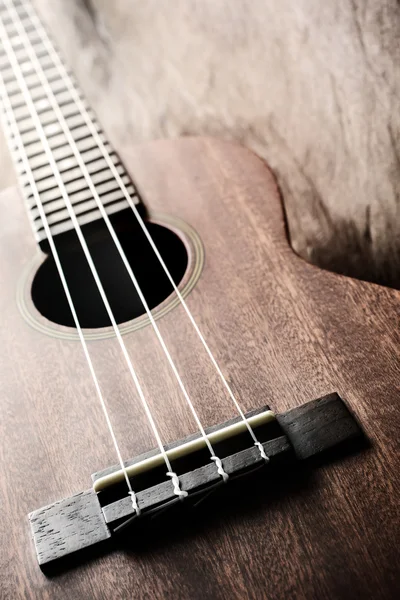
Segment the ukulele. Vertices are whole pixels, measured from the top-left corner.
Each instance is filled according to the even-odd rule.
[[[321,270],[295,256],[289,244],[279,191],[270,169],[250,151],[213,138],[158,141],[126,151],[121,162],[28,0],[2,0],[0,11],[0,96],[4,128],[17,171],[22,197],[12,188],[0,194],[1,352],[0,449],[3,467],[0,488],[1,523],[0,598],[277,598],[394,598],[399,591],[398,449],[400,292]]]

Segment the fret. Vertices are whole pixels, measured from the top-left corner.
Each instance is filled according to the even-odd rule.
[[[36,73],[24,78],[33,100],[40,98],[40,97],[47,98],[45,91]],[[58,72],[56,70],[52,73],[53,77],[50,81],[49,79],[50,86],[53,92],[56,93],[60,91],[66,91],[65,83],[59,76]],[[18,94],[22,94],[18,80],[13,79],[6,85],[8,96],[14,96]]]
[[[28,161],[32,158],[40,155],[40,156],[44,155],[44,151],[42,143],[40,141],[36,141],[35,143],[30,145],[29,147],[25,148],[25,151]],[[46,158],[46,159],[48,163],[48,159]]]
[[[0,70],[9,66],[9,62],[8,55],[5,49],[1,47],[0,52]],[[26,52],[25,48],[15,50],[15,56],[19,65],[29,59]],[[45,57],[49,57],[47,50],[43,47],[37,46],[35,52],[36,58],[41,59]]]
[[[14,110],[14,117],[17,122],[19,131],[22,132],[26,131],[30,128],[35,128],[35,126],[30,113],[24,105]],[[41,109],[37,109],[42,125],[49,125],[49,124],[57,121],[56,115],[53,109],[45,106],[47,105],[42,105]],[[61,109],[64,118],[74,117],[80,114],[76,104],[70,103],[62,106]]]
[[[57,131],[51,129],[49,124],[45,130],[45,131],[49,146],[53,150],[69,145],[67,139],[64,133],[60,133],[60,129]],[[38,135],[36,131],[34,141],[39,141],[41,151],[44,151]],[[81,133],[87,135],[87,130]]]
[[[15,31],[15,27],[14,20],[8,16],[8,12],[5,7],[1,7],[0,12],[1,19],[3,24],[4,25],[8,35],[14,31]],[[20,21],[24,28],[30,27],[31,23],[30,18],[26,15],[20,15]]]
[[[37,172],[34,173],[35,177],[36,187],[40,193],[45,192],[53,188],[58,186],[51,167],[49,166],[41,168],[41,176],[37,178]],[[80,166],[68,166],[65,170],[59,169],[61,177],[64,183],[68,183],[80,179],[84,180]],[[104,158],[102,158],[86,165],[88,173],[93,176],[106,171],[109,173],[109,168]],[[113,163],[119,168],[123,166],[119,163],[118,165],[118,158],[114,157]],[[29,185],[26,178],[25,180],[23,175],[21,179],[25,187]]]
[[[37,103],[39,107],[35,108],[39,115],[41,124],[47,124],[57,120],[54,110],[46,104],[41,104]],[[14,110],[14,116],[18,123],[19,127],[27,125],[29,120],[29,122],[33,123],[31,114],[25,105]],[[80,114],[78,109],[75,103],[69,103],[60,107],[62,113],[65,118]]]
[[[40,194],[40,197],[43,204],[45,204],[51,201],[62,197],[60,189],[55,186],[47,190],[43,190]],[[72,195],[83,190],[89,189],[85,181],[80,179],[65,184],[65,187],[68,195]],[[97,173],[92,176],[92,181],[96,187],[100,184],[107,184],[111,182],[115,182],[115,179],[108,170],[103,172]],[[124,169],[121,164],[117,169],[120,175],[124,174]],[[32,200],[33,194],[31,192],[28,197]],[[29,187],[27,187],[28,191]],[[128,182],[129,184],[129,177]]]
[[[132,198],[136,205],[139,201],[135,187],[116,153],[112,149],[96,119],[69,73],[60,73],[59,65],[44,43],[33,21],[25,15],[25,1],[14,0],[14,6],[21,18],[20,23],[25,30],[24,36],[0,3],[0,19],[6,32],[26,88],[25,93],[29,93],[36,114],[33,118],[22,87],[7,53],[10,49],[7,43],[0,45],[0,64],[1,78],[12,114],[6,114],[6,120],[9,124],[8,138],[27,207],[30,213],[36,237],[39,242],[45,240],[46,236],[27,171],[27,164],[54,236],[74,228],[50,161],[41,140],[38,130],[38,121],[44,133],[61,179],[81,225],[102,217],[86,177],[89,177],[108,215],[129,207],[125,194]],[[107,153],[107,159],[87,123],[89,118]],[[109,159],[126,188],[122,189],[109,165]],[[10,124],[17,130],[23,149],[22,154]],[[75,89],[82,105],[76,103],[71,87]],[[68,129],[68,135],[75,141],[72,147],[63,128]],[[76,151],[85,165],[85,171],[80,166]],[[54,101],[57,105],[57,112],[53,107]]]
[[[33,158],[40,157],[44,157],[44,158],[48,164],[48,160],[42,145],[39,140],[36,144],[32,145],[26,149],[27,156],[29,160]],[[90,135],[79,140],[75,139],[75,143],[79,152],[82,152],[92,147],[92,146],[97,147],[97,145],[94,141]],[[66,152],[71,152],[71,149],[68,144],[62,144],[57,148],[53,148],[52,151],[53,156],[58,156]],[[100,138],[104,144],[108,144],[104,135],[105,134],[100,133]]]
[[[15,75],[10,66],[8,69],[3,69],[3,82],[6,84],[13,82],[15,79]],[[32,65],[28,62],[24,62],[26,63],[21,63],[21,69],[24,74],[25,75],[29,75],[33,73],[34,73],[34,69]]]
[[[29,117],[30,119],[30,113],[26,105],[16,108],[13,112],[14,116],[17,121],[21,121],[25,118]]]
[[[24,73],[24,79],[26,84],[29,89],[34,89],[32,88],[39,86],[43,86],[34,68],[31,73]],[[60,81],[60,76],[57,68],[51,66],[43,70],[46,76],[47,82],[52,83],[56,81],[56,80]]]
[[[15,30],[14,20],[9,17],[6,7],[0,5],[0,17],[4,26],[7,31],[7,34]],[[25,12],[21,15],[17,8],[16,4],[16,0],[14,0],[13,4],[17,11],[18,12],[21,23],[26,28],[32,27],[31,19],[25,14]],[[33,29],[36,30],[36,28]]]
[[[79,216],[77,220],[80,226],[83,226],[94,221],[102,218],[100,211],[97,209]],[[73,229],[69,218],[50,227],[53,236],[56,236],[72,229]],[[106,214],[110,215],[120,211],[129,206],[126,200],[106,207]],[[36,235],[38,242],[44,241],[47,238],[43,226],[38,230]]]
[[[35,180],[37,183],[53,175],[53,172],[51,167],[48,163],[43,166],[33,168],[31,164],[31,168],[34,172]],[[57,161],[57,168],[61,174],[74,168],[79,168],[79,167],[74,156],[67,158]]]
[[[65,202],[62,207],[56,211],[46,212],[46,214],[49,225],[52,225],[69,219],[68,209],[65,208]],[[99,211],[96,201],[92,199],[84,203],[77,204],[73,203],[74,211],[77,216],[80,215],[91,213]],[[117,205],[122,209],[129,207],[126,199],[120,195],[115,195],[107,201],[103,200],[102,203],[104,207],[108,209],[109,207]],[[40,216],[38,216],[34,221],[40,221]],[[43,227],[39,222],[39,232]]]
[[[120,188],[114,178],[112,178],[102,183],[98,183],[96,186],[96,190],[100,198],[104,197],[108,194],[120,189]],[[77,203],[89,200],[94,197],[91,191],[88,187],[84,187],[80,190],[70,191],[69,196],[71,201]],[[59,190],[53,190],[40,197],[45,208],[46,212],[52,202],[61,201],[65,206],[65,202]],[[27,199],[28,208],[32,211],[37,208],[32,194]],[[127,189],[128,187],[133,185],[128,175],[124,174],[121,178]]]
[[[18,123],[18,128],[21,134],[29,131],[33,129],[36,130],[36,127],[30,115],[22,117],[15,116]],[[49,125],[58,122],[55,113],[51,110],[45,110],[40,116],[40,121],[43,126]],[[67,105],[66,109],[62,112],[65,118],[76,117],[81,114],[79,113],[76,105]]]
[[[68,92],[65,83],[62,79],[58,79],[51,84],[51,88],[54,95],[56,95],[59,93],[63,93]],[[43,100],[48,100],[47,94],[41,85],[31,91],[31,96],[34,101]]]
[[[70,94],[68,90],[63,89],[59,91],[52,90],[58,105],[61,107],[66,104],[71,103],[71,98]],[[50,105],[47,95],[43,92],[41,96],[37,98],[33,98],[35,107],[39,113],[42,109],[47,109]],[[11,103],[13,110],[24,107],[28,112],[30,114],[26,104],[25,100],[21,94],[21,98]]]
[[[72,177],[73,170],[77,170],[78,173],[81,174],[80,168],[74,155],[73,155],[57,161],[57,165],[58,169],[61,174],[68,171],[68,175]],[[96,154],[94,152],[92,157],[85,159],[85,163],[88,168],[89,173],[93,173],[99,170],[109,168],[104,158],[99,153],[97,148]],[[38,182],[52,175],[52,168],[47,164],[34,168],[31,163],[31,169],[34,171],[35,181]],[[111,155],[113,164],[116,164],[120,161],[114,151]]]
[[[10,91],[7,85],[7,93],[10,98],[11,104],[13,109],[22,106],[26,106],[26,102],[24,97],[19,87],[15,86],[14,91]],[[30,91],[30,96],[34,103],[41,101],[47,100],[47,95],[44,89],[41,86],[34,88]],[[52,83],[52,89],[53,93],[57,98],[57,94],[62,93],[68,93],[64,82],[62,80]]]
[[[78,111],[78,114],[72,115],[68,117],[66,117],[66,121],[70,131],[72,131],[82,127],[87,127],[83,116]]]
[[[8,40],[11,45],[16,52],[24,48],[24,44],[25,40],[20,37],[18,30],[14,27],[6,27],[7,32]],[[39,34],[33,26],[30,30],[29,40],[31,45],[35,46],[40,44],[43,45],[43,43]],[[6,54],[6,50],[4,48],[0,48],[0,54],[2,55]],[[3,18],[2,20],[3,24],[4,24]]]
[[[71,203],[75,208],[84,203],[89,208],[96,208],[97,204],[88,190],[84,190],[71,196]],[[118,188],[100,195],[104,206],[111,204],[117,201],[122,201],[125,197],[122,193],[120,188]],[[46,204],[46,215],[49,216],[57,213],[65,209],[65,200],[61,198]],[[35,222],[40,219],[39,209],[34,205],[31,210],[31,214]],[[131,183],[127,185],[127,192],[131,198],[135,196],[136,192],[134,187]]]
[[[22,144],[26,147],[37,142],[38,138],[38,136],[36,130],[34,131],[32,133],[32,131],[21,134]]]
[[[89,136],[76,144],[85,163],[91,162],[95,158],[100,158],[102,155],[101,151],[97,145],[93,143],[93,141]],[[36,148],[40,150],[30,158],[30,164],[32,169],[48,165],[48,159],[41,146],[41,145]],[[53,156],[56,161],[60,161],[69,158],[75,158],[72,149],[68,146],[62,146],[52,151]],[[112,153],[110,145],[104,140],[104,142],[109,152]]]

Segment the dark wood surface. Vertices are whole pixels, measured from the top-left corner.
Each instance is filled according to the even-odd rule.
[[[363,440],[362,431],[336,392],[280,414],[271,424],[277,427],[258,427],[253,429],[258,441],[262,443],[263,457],[247,431],[225,442],[213,444],[214,453],[222,460],[223,469],[228,478],[225,482],[206,452],[199,461],[200,466],[188,458],[183,466],[181,461],[172,461],[172,469],[179,475],[180,489],[187,492],[184,509],[188,503],[194,508],[215,489],[249,475],[257,470],[260,477],[270,476],[277,468],[281,477],[291,477],[286,468],[297,462],[296,469],[301,465],[297,460],[322,457],[330,450],[340,451],[345,443]],[[93,551],[93,546],[110,538],[112,532],[118,532],[131,524],[140,526],[146,517],[153,518],[184,499],[176,496],[172,482],[165,479],[165,467],[157,470],[159,474],[153,481],[139,484],[141,478],[133,477],[131,481],[141,513],[139,520],[124,482],[119,487],[111,486],[108,491],[116,495],[113,500],[104,496],[104,492],[96,493],[90,489],[32,512],[29,517],[39,564],[44,565],[69,556],[74,552],[85,550],[87,554]],[[131,460],[126,464],[134,464],[158,452],[154,450]],[[212,429],[224,428],[238,420],[234,419],[215,427],[205,429],[208,435]],[[189,436],[174,445],[182,445],[194,436]],[[248,490],[253,486],[246,481],[243,489]],[[247,413],[247,419],[258,410]],[[93,481],[98,478],[98,474],[92,474]],[[119,469],[115,466],[106,472]]]
[[[1,196],[1,211],[9,216],[1,222],[0,251],[0,305],[2,350],[0,358],[0,453],[3,470],[0,486],[1,598],[250,598],[396,598],[399,592],[398,471],[400,293],[322,271],[297,258],[288,245],[280,200],[274,180],[265,165],[248,151],[221,142],[189,139],[177,142],[160,142],[130,151],[127,163],[149,209],[181,217],[197,230],[205,247],[206,261],[202,276],[187,301],[245,411],[267,404],[278,413],[336,389],[345,399],[372,444],[368,450],[320,468],[304,482],[293,475],[289,481],[250,488],[241,500],[233,493],[215,519],[209,503],[207,519],[178,529],[160,540],[153,536],[133,537],[124,548],[45,578],[38,567],[27,516],[30,511],[87,488],[91,473],[115,463],[115,455],[79,344],[48,336],[28,326],[16,306],[16,289],[22,270],[37,249],[19,196],[10,190]],[[226,396],[180,307],[164,315],[159,324],[205,426],[236,416],[234,408]],[[197,431],[149,326],[124,337],[165,443]],[[155,446],[115,339],[90,341],[90,347],[124,457],[128,458]]]

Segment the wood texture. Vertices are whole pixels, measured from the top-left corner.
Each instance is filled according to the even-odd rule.
[[[111,533],[108,528],[124,525],[128,518],[134,516],[131,499],[126,495],[119,500],[101,507],[98,495],[90,489],[33,512],[29,517],[36,549],[38,561],[41,566],[91,546],[95,546],[111,537]],[[198,493],[211,489],[222,482],[212,462],[208,464],[180,476],[181,488],[190,493],[194,500],[199,500]],[[166,507],[175,500],[179,501],[168,479],[158,484],[137,493],[138,504],[143,513],[141,520],[146,518],[147,512]],[[232,478],[248,469],[262,468],[265,464],[258,450],[254,446],[224,458],[225,472]],[[263,443],[264,450],[271,459],[271,467],[275,462],[283,463],[293,456],[291,446],[285,436]]]
[[[291,444],[298,459],[306,459],[333,448],[343,443],[356,439],[361,435],[359,426],[348,410],[345,404],[341,402],[337,394],[333,393],[317,400],[312,403],[308,403],[277,416],[278,422]]]
[[[304,259],[327,268],[400,287],[400,179],[399,175],[400,131],[398,100],[400,93],[400,7],[396,0],[322,2],[317,0],[282,0],[273,3],[262,0],[151,0],[144,2],[129,0],[34,0],[118,152],[125,158],[131,145],[145,140],[190,135],[209,135],[238,140],[264,158],[277,174],[283,194],[292,246]],[[11,168],[0,167],[10,182]]]
[[[38,560],[41,566],[92,546],[96,546],[110,538],[112,532],[121,530],[131,523],[140,524],[150,512],[161,511],[182,500],[176,496],[171,481],[166,480],[164,467],[161,471],[161,483],[137,487],[138,478],[133,477],[131,481],[141,513],[138,519],[125,485],[119,499],[111,502],[103,500],[103,493],[95,494],[93,490],[88,490],[32,512],[29,516]],[[268,460],[267,464],[247,433],[244,449],[232,452],[226,442],[212,445],[216,454],[222,461],[224,471],[229,477],[227,484],[231,485],[236,478],[267,466],[269,475],[272,468],[280,467],[281,476],[290,477],[290,473],[285,473],[288,465],[298,459],[315,458],[334,448],[338,450],[343,443],[362,438],[362,432],[341,399],[337,394],[331,394],[280,414],[278,419],[283,435],[275,436],[269,427],[258,427],[254,430]],[[189,494],[181,508],[199,501],[199,494],[206,497],[210,491],[224,482],[207,455],[199,468],[190,467],[190,460],[186,467],[179,466],[179,461],[172,461],[172,467],[179,476],[180,488]],[[154,450],[125,463],[130,464],[138,462],[160,450]],[[224,428],[231,424],[232,420],[211,429]],[[186,438],[177,442],[178,446],[190,440]],[[251,411],[245,415],[248,419],[256,411]],[[247,489],[251,490],[251,484],[244,482]],[[93,482],[98,478],[98,474],[93,474]],[[258,474],[264,478],[265,472]],[[208,435],[211,428],[207,428]]]
[[[31,511],[86,488],[89,474],[115,462],[116,458],[79,344],[47,336],[27,325],[16,306],[15,291],[22,270],[36,249],[22,202],[11,190],[0,197],[2,215],[7,207],[8,217],[0,222],[0,303],[2,351],[0,358],[0,454],[3,470],[0,486],[1,597],[6,599],[159,598],[262,598],[331,599],[356,598],[391,599],[399,593],[398,472],[400,292],[321,271],[294,255],[287,241],[283,213],[275,181],[261,160],[242,148],[218,141],[188,139],[177,142],[159,142],[127,152],[127,164],[150,210],[177,215],[195,228],[205,246],[206,258],[203,274],[188,298],[188,304],[245,411],[268,404],[279,413],[335,389],[343,396],[371,442],[370,450],[317,470],[305,482],[294,477],[275,485],[259,485],[241,499],[233,493],[217,520],[209,510],[207,519],[173,531],[161,540],[145,536],[128,539],[123,549],[46,578],[38,568],[27,515]],[[205,427],[237,415],[180,307],[160,318],[160,327]],[[90,349],[124,458],[153,448],[154,441],[115,339],[90,341]],[[197,430],[150,327],[124,336],[164,442],[170,442]]]
[[[309,402],[296,409],[289,410],[278,417],[283,434],[266,442],[262,435],[257,438],[262,442],[264,451],[270,460],[267,467],[280,465],[283,477],[286,466],[296,458],[300,460],[318,456],[335,446],[339,447],[345,442],[361,437],[361,430],[339,397],[335,393],[318,400]],[[264,462],[258,449],[253,445],[243,450],[226,456],[217,449],[218,455],[223,458],[224,470],[230,477],[234,477],[247,470],[262,466]],[[207,464],[191,472],[184,472],[180,475],[181,489],[192,494],[222,481],[214,465],[207,462]],[[144,510],[172,500],[174,496],[170,482],[164,482],[138,494],[138,505]],[[125,495],[121,499],[103,507],[106,524],[110,524],[134,513],[130,499]]]
[[[95,492],[90,489],[33,512],[29,517],[39,564],[41,565],[71,553],[81,550],[87,546],[100,544],[110,538],[111,534],[105,522],[102,511]]]

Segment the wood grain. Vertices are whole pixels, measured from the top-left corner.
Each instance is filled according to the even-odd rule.
[[[206,260],[202,276],[188,298],[188,304],[245,411],[268,404],[278,413],[336,389],[345,399],[371,442],[370,450],[319,469],[305,484],[294,477],[277,485],[255,486],[241,499],[232,493],[217,520],[207,504],[207,518],[173,532],[161,540],[144,536],[129,539],[123,549],[46,578],[38,568],[27,517],[28,512],[88,487],[91,473],[117,462],[79,343],[46,336],[26,324],[16,307],[15,292],[22,270],[36,249],[22,203],[11,189],[0,197],[2,214],[7,207],[8,217],[0,222],[0,303],[2,351],[0,358],[0,459],[4,469],[0,483],[1,598],[81,599],[86,598],[305,598],[359,598],[391,599],[399,592],[398,475],[400,292],[321,271],[295,256],[287,241],[283,213],[275,181],[261,160],[240,147],[212,140],[187,139],[177,142],[160,142],[128,151],[127,164],[150,210],[178,215],[197,230],[205,246]],[[162,317],[158,323],[205,427],[237,416],[180,307]],[[170,442],[197,430],[150,327],[124,336],[164,442]],[[151,449],[155,443],[114,339],[90,341],[90,349],[124,458]]]
[[[277,470],[282,477],[291,477],[288,465],[293,467],[296,461],[311,458],[323,460],[329,450],[333,450],[336,457],[346,443],[358,441],[357,449],[363,440],[362,431],[339,396],[334,393],[280,414],[272,424],[277,427],[258,427],[253,430],[262,446],[264,457],[253,442],[248,433],[213,445],[214,453],[221,459],[224,472],[228,477],[227,481],[223,480],[214,463],[210,462],[208,452],[201,456],[197,467],[195,456],[185,460],[171,460],[173,470],[179,477],[179,488],[188,494],[179,515],[182,519],[188,504],[194,508],[208,497],[210,492],[225,486],[245,476],[244,489],[251,489],[247,480],[257,469],[259,477],[269,477]],[[38,561],[41,566],[70,557],[72,553],[85,550],[87,554],[97,550],[97,546],[129,525],[146,527],[151,528],[153,517],[170,517],[170,508],[180,503],[183,497],[177,497],[172,482],[165,477],[165,466],[157,470],[159,476],[145,483],[141,477],[130,477],[140,514],[134,509],[126,485],[114,486],[107,491],[113,493],[113,499],[90,489],[32,512],[29,516]],[[132,464],[160,452],[157,448],[124,464]],[[214,429],[222,429],[238,420],[233,419],[218,426]],[[179,447],[193,437],[175,443]],[[246,419],[255,414],[257,410],[246,413]],[[98,474],[92,474],[92,481],[98,480]],[[212,433],[208,427],[206,433]],[[301,468],[301,462],[295,468]]]

